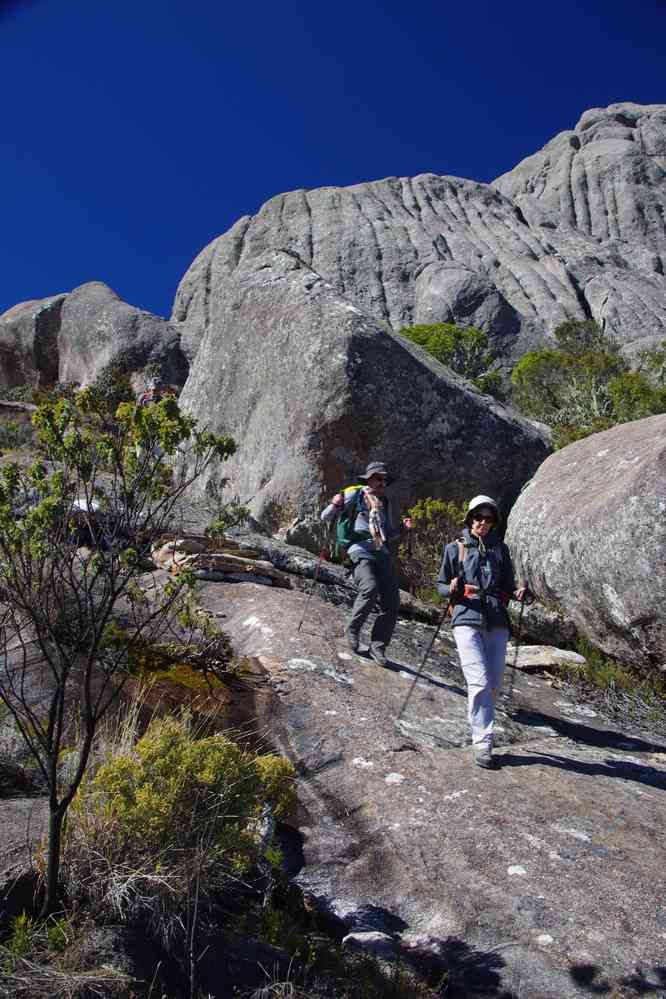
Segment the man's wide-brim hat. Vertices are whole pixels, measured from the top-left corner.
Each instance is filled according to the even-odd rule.
[[[358,476],[359,480],[366,482],[374,475],[380,475],[384,477],[388,487],[395,479],[389,473],[384,462],[372,462],[367,465],[364,474]]]
[[[471,520],[471,516],[473,512],[483,506],[492,508],[494,510],[496,522],[499,520],[499,510],[496,501],[490,497],[485,495],[478,495],[470,500],[466,514],[463,522],[469,527]]]

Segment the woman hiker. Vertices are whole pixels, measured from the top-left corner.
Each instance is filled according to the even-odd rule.
[[[321,514],[321,519],[329,523],[343,515],[349,518],[351,533],[346,553],[353,568],[353,578],[359,590],[345,629],[345,636],[351,650],[358,654],[361,630],[377,600],[380,608],[371,631],[369,654],[379,665],[386,666],[386,649],[392,637],[399,609],[399,587],[388,543],[400,535],[400,527],[395,526],[386,490],[393,480],[383,462],[372,462],[358,478],[365,486],[350,487],[335,495]],[[403,522],[404,528],[411,529],[412,520],[407,517]]]
[[[502,683],[510,625],[506,608],[510,599],[525,600],[526,587],[516,588],[513,566],[508,548],[497,536],[498,506],[489,496],[479,495],[470,500],[462,540],[445,545],[436,589],[454,604],[452,619],[453,632],[468,690],[468,715],[472,731],[474,761],[478,766],[488,769],[492,768],[493,731],[496,701]]]

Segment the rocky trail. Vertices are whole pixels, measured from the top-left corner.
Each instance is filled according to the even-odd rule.
[[[400,723],[395,724],[433,630],[431,625],[401,620],[392,644],[388,670],[346,651],[342,636],[345,609],[314,597],[300,632],[305,593],[250,584],[224,586],[203,582],[202,603],[220,616],[237,649],[264,671],[264,682],[254,686],[258,735],[293,760],[299,774],[299,826],[284,834],[292,876],[313,904],[340,920],[366,946],[439,962],[473,995],[519,995],[523,999],[611,993],[621,995],[662,994],[666,987],[666,914],[663,907],[664,821],[666,814],[666,741],[638,731],[622,731],[586,704],[577,703],[538,675],[508,670],[498,716],[499,770],[486,773],[473,766],[467,742],[465,692],[449,628],[444,628]]]
[[[309,600],[314,558],[302,550],[246,532],[231,543],[274,567],[278,578],[260,586],[248,572],[243,583],[201,579],[199,598],[231,638],[237,654],[248,658],[250,671],[223,694],[219,722],[234,725],[258,745],[280,751],[294,763],[298,774],[298,813],[279,829],[286,869],[309,905],[331,918],[354,945],[389,959],[398,955],[417,966],[445,970],[454,995],[542,999],[606,994],[616,996],[660,995],[666,993],[666,913],[663,906],[664,824],[666,817],[666,740],[646,731],[622,729],[533,670],[557,657],[555,649],[522,647],[517,670],[509,668],[500,700],[496,733],[498,770],[487,772],[473,766],[468,741],[465,688],[449,626],[443,627],[401,718],[397,721],[434,631],[434,624],[413,618],[424,611],[407,598],[389,653],[388,669],[347,651],[342,633],[351,591],[342,569],[325,563]],[[43,827],[43,800],[18,795],[3,800],[3,881],[6,886],[24,865],[26,847],[37,842]],[[168,575],[158,569],[156,584]]]

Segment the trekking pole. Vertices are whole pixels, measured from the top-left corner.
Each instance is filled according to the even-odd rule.
[[[513,714],[513,701],[515,682],[515,677],[519,652],[521,641],[523,614],[529,591],[527,589],[521,602],[514,650],[514,654],[508,700],[507,712],[511,717]]]
[[[413,570],[413,557],[412,528],[408,528],[407,539],[407,553],[409,572],[410,593],[412,596],[416,596],[416,585]]]
[[[440,631],[441,627],[448,615],[449,607],[451,604],[451,598],[450,596],[447,605],[442,614],[432,638],[423,658],[421,664],[417,673],[413,680],[404,702],[396,720],[396,724],[399,722],[406,709],[416,684],[420,678],[428,658]]]
[[[310,602],[316,587],[321,566],[323,562],[328,560],[328,552],[326,548],[322,548],[320,552],[313,576],[313,581],[304,607],[303,614],[299,623],[297,631],[300,632],[303,623],[307,614]]]

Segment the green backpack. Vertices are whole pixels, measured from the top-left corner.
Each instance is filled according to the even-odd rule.
[[[337,517],[335,529],[335,554],[337,558],[345,559],[350,545],[357,541],[367,540],[372,537],[369,531],[358,532],[354,530],[354,524],[361,508],[363,484],[356,484],[342,489],[342,494],[345,500],[345,507]],[[347,507],[350,494],[356,491],[354,502]]]

